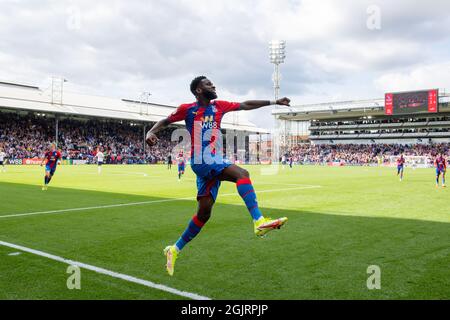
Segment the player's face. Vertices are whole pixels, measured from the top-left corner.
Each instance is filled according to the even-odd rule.
[[[199,89],[199,94],[206,98],[210,100],[213,100],[217,98],[216,89],[216,88],[212,82],[208,79],[203,79],[200,83],[197,89],[198,91]]]

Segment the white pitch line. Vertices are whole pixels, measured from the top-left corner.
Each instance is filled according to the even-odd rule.
[[[57,214],[67,212],[81,211],[99,209],[130,206],[143,205],[155,203],[170,202],[180,201],[187,200],[195,200],[196,196],[194,197],[188,197],[173,199],[165,199],[145,201],[140,202],[124,203],[107,205],[86,207],[55,210],[34,212],[28,213],[13,214],[7,215],[1,215],[0,219],[7,218],[27,216],[47,214]],[[316,186],[313,185],[309,186],[304,186],[292,188],[287,188],[264,190],[260,190],[256,193],[263,193],[285,191],[306,189],[319,188],[322,186]],[[220,197],[229,196],[238,196],[238,193],[230,193],[226,194],[221,194]]]
[[[212,300],[210,298],[193,293],[178,290],[167,286],[131,276],[125,274],[119,273],[102,268],[80,262],[72,260],[67,259],[41,251],[10,243],[2,241],[0,241],[0,245],[26,252],[60,262],[70,265],[75,266],[109,276],[148,287],[167,292],[180,296],[196,300]]]
[[[261,185],[273,185],[290,186],[296,186],[301,187],[299,186],[310,187],[319,187],[321,186],[313,185],[301,184],[287,183],[283,183],[265,182],[259,182],[256,184]]]
[[[74,208],[55,210],[45,211],[26,213],[17,214],[5,215],[0,216],[0,219],[3,218],[17,217],[26,216],[46,214],[55,214],[67,212],[80,211],[98,209],[129,206],[142,205],[154,203],[167,202],[186,200],[190,200],[194,197],[188,197],[190,198],[167,199],[155,200],[139,202],[125,203],[107,205],[86,207]]]
[[[107,176],[111,176],[109,175],[115,176],[119,175],[124,176],[128,175],[131,176],[137,176],[135,175],[142,176],[148,176],[148,173],[140,172],[126,172],[122,173],[106,172],[108,173],[103,172],[100,174],[97,172],[87,172],[82,174],[93,175],[97,175],[98,177]]]

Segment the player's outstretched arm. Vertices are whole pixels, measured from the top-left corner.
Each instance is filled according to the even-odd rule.
[[[170,124],[168,118],[166,118],[159,121],[147,132],[146,137],[146,141],[148,145],[152,146],[156,144],[159,139],[157,138],[156,133],[165,128]]]
[[[263,100],[249,100],[241,103],[239,110],[250,110],[257,109],[262,107],[276,104],[279,105],[284,105],[289,106],[290,100],[289,98],[285,97],[282,98],[275,101]]]

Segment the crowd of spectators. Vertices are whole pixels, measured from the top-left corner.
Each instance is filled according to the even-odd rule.
[[[93,162],[97,149],[101,149],[105,155],[106,163],[153,163],[164,162],[176,143],[170,141],[171,135],[171,130],[164,130],[159,135],[159,143],[155,146],[145,146],[146,151],[144,157],[144,134],[143,127],[127,121],[99,120],[85,120],[61,119],[58,123],[58,148],[61,152],[63,159],[82,160]],[[50,119],[41,115],[20,115],[16,113],[0,113],[0,146],[10,159],[41,158],[50,144],[55,141],[56,130],[54,117]]]
[[[167,129],[159,133],[159,141],[157,145],[151,147],[146,144],[144,156],[144,128],[129,121],[112,120],[74,119],[65,118],[58,121],[58,148],[61,152],[63,159],[85,160],[89,163],[93,162],[97,149],[101,149],[105,155],[106,163],[158,163],[165,162],[177,143],[171,141],[172,129]],[[391,144],[310,144],[305,143],[294,146],[284,156],[288,158],[293,158],[293,162],[303,164],[321,164],[333,162],[339,162],[351,165],[370,165],[389,161],[391,156],[397,156],[402,153],[406,156],[425,156],[433,159],[439,151],[448,155],[450,148],[450,144],[446,143],[436,144],[415,144],[411,145]],[[25,114],[0,112],[0,146],[10,159],[41,158],[47,149],[50,143],[55,141],[55,119],[37,114]]]
[[[313,120],[313,125],[321,127],[322,126],[337,125],[354,125],[377,124],[390,124],[394,123],[397,124],[401,123],[422,122],[427,122],[432,120],[435,121],[450,121],[450,116],[437,116],[431,119],[427,114],[427,117],[419,117],[417,116],[405,118],[396,118],[374,119],[369,118],[361,119],[350,120],[340,121],[338,120],[333,122],[328,120],[326,121],[317,120]]]
[[[2,147],[8,158],[16,159],[40,157],[47,146],[49,141],[54,140],[54,125],[53,127],[44,119],[21,116],[15,113],[0,113],[0,146]]]
[[[394,144],[302,144],[292,147],[285,156],[293,158],[294,162],[303,163],[323,164],[333,162],[339,162],[351,165],[364,165],[377,164],[390,161],[390,157],[402,154],[405,156],[423,156],[432,159],[440,152],[448,155],[450,148],[450,143],[441,143],[437,144],[414,144],[410,145]]]

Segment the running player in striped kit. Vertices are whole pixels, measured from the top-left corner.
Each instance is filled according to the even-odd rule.
[[[440,153],[437,158],[436,158],[434,163],[436,168],[436,187],[439,187],[439,178],[442,173],[442,187],[446,187],[445,183],[446,163],[446,159],[444,158],[442,153]]]
[[[45,153],[44,158],[41,163],[41,167],[45,162],[45,171],[44,186],[43,184],[42,190],[46,190],[48,189],[48,185],[52,178],[56,170],[56,168],[58,164],[58,162],[61,158],[61,154],[60,152],[56,150],[56,144],[52,143],[49,150]]]
[[[183,174],[184,174],[185,170],[185,160],[184,155],[182,150],[180,150],[180,152],[177,157],[178,169],[178,181],[180,181]]]
[[[403,154],[401,154],[400,158],[397,159],[397,176],[401,175],[400,176],[400,181],[404,180],[403,179],[404,166],[405,162],[405,157],[404,159]]]

